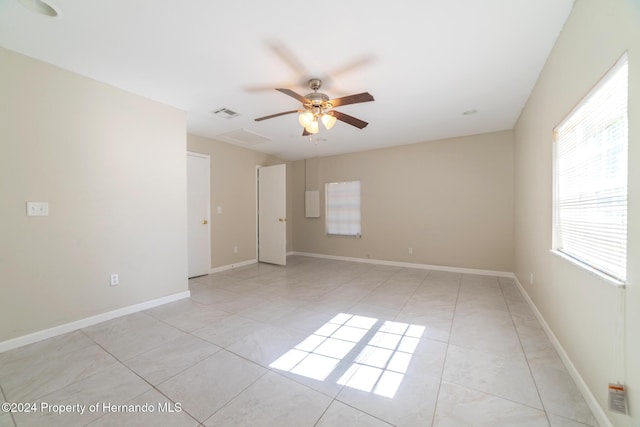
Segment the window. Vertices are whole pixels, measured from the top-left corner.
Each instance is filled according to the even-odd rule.
[[[627,122],[628,70],[626,54],[555,130],[555,191],[554,246],[556,250],[596,270],[622,282],[626,280],[627,249],[627,166],[628,126]]]
[[[361,233],[360,191],[360,181],[329,183],[325,184],[326,206],[326,233],[330,235],[360,237]]]

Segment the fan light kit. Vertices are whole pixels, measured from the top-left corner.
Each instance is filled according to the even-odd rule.
[[[320,119],[327,130],[331,129],[335,124],[337,120],[331,113],[333,106],[330,101],[328,96],[318,92],[322,82],[318,79],[313,79],[309,81],[309,86],[314,92],[306,95],[305,98],[310,102],[304,103],[305,110],[300,112],[298,119],[300,124],[305,128],[306,132],[313,134],[319,133],[319,126],[318,119]]]
[[[311,79],[308,83],[313,92],[303,96],[289,89],[278,88],[277,90],[296,99],[302,103],[303,109],[288,111],[258,118],[254,121],[260,121],[288,114],[299,113],[298,118],[299,124],[304,127],[303,136],[319,133],[319,122],[321,121],[327,130],[331,129],[335,124],[337,120],[339,120],[361,129],[367,126],[368,123],[356,118],[332,109],[335,107],[352,104],[365,102],[374,101],[373,96],[367,92],[334,99],[330,99],[326,94],[318,92],[322,84],[321,79]]]

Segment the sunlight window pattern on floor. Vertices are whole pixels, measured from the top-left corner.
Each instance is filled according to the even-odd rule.
[[[378,319],[344,313],[340,313],[333,318],[300,343],[269,365],[270,367],[321,381],[326,380],[336,369],[341,361],[351,354],[353,362],[338,380],[338,384],[387,397],[393,398],[406,372],[413,354],[425,330],[425,326],[389,321],[385,321],[376,330],[375,326],[381,323]],[[367,335],[372,337],[354,358],[356,348]]]

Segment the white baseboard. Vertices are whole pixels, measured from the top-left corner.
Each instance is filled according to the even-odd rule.
[[[613,425],[582,377],[546,321],[514,273],[513,279],[523,295],[560,357],[567,370],[587,403],[596,419],[601,427],[613,427]]]
[[[313,253],[301,252],[294,251],[289,254],[295,255],[319,258],[356,262],[371,264],[375,264],[392,266],[443,271],[468,274],[484,275],[504,277],[512,278],[514,274],[510,272],[486,270],[463,268],[414,263],[361,258],[337,256]]]
[[[243,261],[237,263],[221,266],[213,268],[210,269],[209,274],[212,274],[244,266],[255,264],[258,262],[257,259],[253,259],[249,260]]]
[[[0,353],[57,336],[119,317],[149,309],[182,299],[190,297],[190,291],[181,292],[141,303],[128,306],[93,316],[25,335],[5,341],[0,342]]]

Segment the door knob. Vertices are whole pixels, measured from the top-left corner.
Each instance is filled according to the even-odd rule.
[[[279,218],[279,222],[286,222],[286,218]]]
[[[204,225],[208,224],[208,222],[206,219],[202,221],[202,224],[206,224]]]

